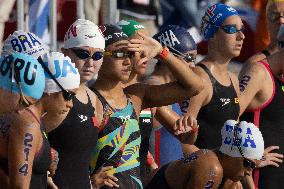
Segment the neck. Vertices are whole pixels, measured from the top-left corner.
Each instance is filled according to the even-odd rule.
[[[127,82],[124,83],[123,81],[123,87],[126,88],[128,86],[132,85],[136,83],[138,83],[138,81],[139,75],[137,73],[131,72],[130,76]]]
[[[43,114],[45,113],[42,103],[40,101],[38,102],[34,103],[36,104],[31,105],[28,107],[27,108],[31,111],[32,111],[35,116],[40,120]]]
[[[160,66],[159,64],[159,66],[155,68],[154,73],[153,71],[152,76],[156,76],[159,77],[161,82],[164,83],[169,83],[175,81],[175,78],[171,72],[168,68],[167,66],[163,65],[162,66],[162,62]]]
[[[222,52],[209,51],[211,50],[209,48],[208,54],[205,59],[205,60],[215,63],[219,65],[221,65],[225,67],[227,67],[227,66],[230,62],[233,57],[224,55],[223,53],[222,55]]]

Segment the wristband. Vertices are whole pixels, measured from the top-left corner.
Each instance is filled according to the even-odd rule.
[[[51,149],[51,160],[54,160],[55,158],[55,151],[52,147]]]
[[[147,163],[149,166],[153,164],[155,162],[153,157],[151,156],[153,155],[148,154],[147,157]]]
[[[169,49],[166,47],[165,46],[161,52],[160,52],[159,56],[161,59],[165,59],[168,55],[169,53]]]
[[[191,132],[194,133],[198,132],[199,126],[198,124],[198,126],[192,129]]]

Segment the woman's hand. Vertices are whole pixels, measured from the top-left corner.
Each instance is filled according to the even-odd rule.
[[[135,52],[139,52],[142,54],[141,56],[144,62],[157,56],[163,49],[162,45],[159,42],[152,38],[148,36],[147,36],[141,32],[138,31],[137,34],[142,38],[140,39],[131,39],[129,44],[128,45],[128,50],[131,51]]]
[[[91,181],[93,189],[98,189],[103,186],[105,185],[111,187],[117,187],[118,189],[119,185],[116,182],[119,180],[114,176],[109,173],[110,170],[113,169],[113,166],[106,166],[108,167],[103,167],[98,170],[95,174],[91,176]]]
[[[55,174],[59,160],[59,155],[57,151],[52,148],[51,149],[51,163],[48,169],[49,173],[48,177],[49,176],[51,177]]]
[[[179,140],[183,143],[190,144],[194,144],[195,141],[197,137],[198,131],[199,126],[196,119],[193,116],[189,115],[184,115],[186,116],[182,116],[176,121],[176,125],[174,133]]]
[[[257,162],[257,167],[260,168],[267,166],[270,166],[279,167],[279,164],[282,163],[283,159],[283,154],[275,153],[270,152],[274,150],[279,150],[279,146],[271,146],[267,147],[264,151],[264,156],[262,160],[258,161]]]

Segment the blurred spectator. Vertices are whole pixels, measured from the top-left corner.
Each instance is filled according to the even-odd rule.
[[[158,0],[120,0],[118,4],[117,3],[118,8],[120,11],[120,16],[119,20],[135,20],[139,22],[146,27],[150,35],[151,36],[157,33],[157,29],[156,25],[158,17],[158,10],[157,8],[158,4]]]
[[[8,21],[9,16],[15,2],[15,0],[1,0],[0,3],[0,54],[2,50],[2,43],[4,35],[5,22]]]
[[[251,5],[255,10],[259,12],[259,17],[257,23],[255,37],[255,47],[257,52],[258,52],[262,50],[269,45],[270,41],[269,38],[269,34],[266,27],[263,26],[267,26],[266,15],[266,6],[268,1],[266,0],[251,0]]]
[[[178,25],[183,27],[189,29],[189,31],[193,37],[196,43],[199,43],[202,39],[201,35],[199,35],[199,30],[201,23],[201,19],[204,14],[204,13],[208,6],[210,6],[218,2],[218,0],[214,0],[210,1],[206,0],[178,0],[180,1],[172,0],[160,0],[161,8],[163,19],[163,23],[162,27],[168,25]]]
[[[86,19],[91,21],[95,23],[95,24],[99,24],[99,15],[101,4],[101,0],[85,0],[84,3],[85,17]]]

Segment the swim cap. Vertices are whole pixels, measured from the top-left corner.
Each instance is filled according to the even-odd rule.
[[[88,20],[80,19],[78,19],[71,25],[65,35],[64,40],[64,48],[69,49],[69,48],[86,46],[95,48],[104,49],[105,47],[105,43],[104,38],[98,26],[92,22]]]
[[[105,39],[106,47],[118,41],[124,40],[128,40],[128,36],[117,26],[115,25],[108,24],[100,26],[100,28],[103,34]]]
[[[80,75],[77,68],[76,68],[74,63],[72,63],[70,58],[68,56],[64,56],[64,54],[57,52],[53,52],[51,53],[45,54],[42,59],[44,64],[49,70],[62,87],[67,90],[70,89],[74,89],[79,88],[80,82]],[[58,85],[55,82],[49,75],[46,71],[45,73],[46,79],[46,84],[44,92],[47,93],[53,93],[62,91]]]
[[[11,55],[0,58],[0,87],[8,91],[18,94],[20,93],[19,85],[21,86],[22,90],[24,96],[28,96],[33,98],[37,100],[40,99],[43,93],[45,85],[45,80],[44,71],[42,67],[35,58],[26,54],[16,53]]]
[[[1,56],[5,56],[8,55],[15,53],[22,53],[30,55],[37,59],[40,56],[48,52],[49,52],[49,47],[38,37],[34,34],[30,32],[26,32],[19,30],[20,31],[15,31],[14,33],[9,35],[7,39],[4,41],[3,50]]]
[[[196,44],[191,35],[185,28],[179,26],[173,25],[169,25],[164,27],[160,30],[160,32],[154,35],[153,38],[158,41],[163,45],[167,46],[172,53],[178,53],[178,54],[182,53],[184,54],[189,51],[196,50],[197,48]]]
[[[218,3],[213,5],[206,10],[205,14],[202,19],[201,27],[201,31],[203,34],[205,39],[207,40],[211,38],[212,38],[219,28],[227,18],[234,15],[238,15],[238,13],[235,9],[231,7],[221,3]]]
[[[126,20],[122,20],[117,23],[117,24],[120,29],[122,29],[123,32],[129,37],[130,37],[136,33],[134,32],[141,29],[145,29],[145,27],[140,23],[134,20],[130,20],[124,21]]]
[[[249,123],[245,121],[242,121],[239,123],[233,120],[230,120],[226,121],[221,131],[222,139],[222,144],[219,150],[223,153],[229,156],[234,157],[242,157],[242,156],[237,146],[240,146],[242,152],[245,158],[254,159],[260,160],[263,156],[264,150],[264,141],[262,135],[260,131],[253,123]]]

